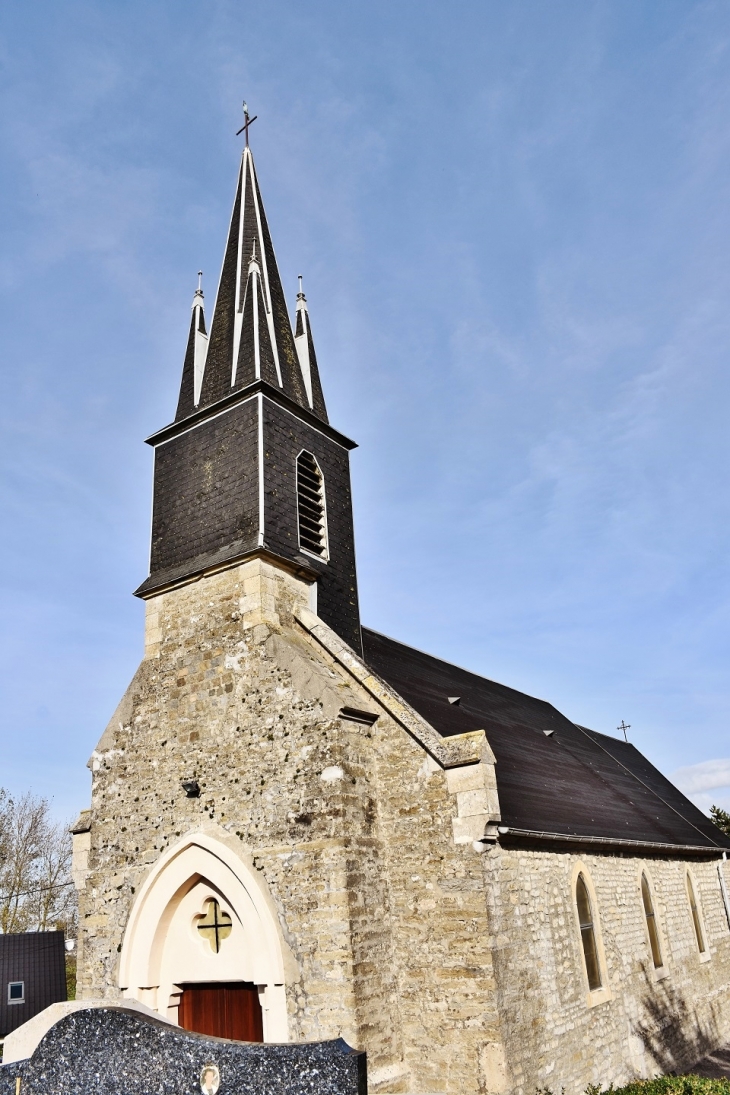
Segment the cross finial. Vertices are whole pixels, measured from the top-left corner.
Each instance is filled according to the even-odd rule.
[[[303,280],[302,275],[298,275],[299,288],[298,295],[298,299],[304,299],[303,286]]]
[[[243,101],[244,124],[236,133],[237,136],[244,132],[245,132],[245,145],[247,149],[249,146],[249,135],[248,131],[249,127],[257,118],[257,116],[250,118],[246,101]]]
[[[202,281],[203,271],[199,269],[198,274],[198,292],[202,292]]]
[[[621,724],[616,729],[623,731],[624,737],[626,742],[628,742],[627,734],[627,730],[631,728],[631,724],[626,724],[622,718]]]

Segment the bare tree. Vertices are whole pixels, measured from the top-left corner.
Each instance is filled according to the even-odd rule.
[[[71,839],[66,825],[52,821],[48,801],[29,793],[16,800],[0,788],[0,931],[4,934],[31,930],[40,931],[62,928],[70,935],[75,935],[76,915],[75,894],[71,881]]]
[[[39,884],[34,918],[38,931],[44,931],[63,928],[67,934],[75,937],[76,913],[77,906],[75,889],[71,882],[72,843],[69,831],[69,823],[57,824],[46,825],[46,836],[38,863]]]

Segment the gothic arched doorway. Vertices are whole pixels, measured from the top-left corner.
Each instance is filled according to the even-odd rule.
[[[257,874],[226,845],[207,834],[195,834],[164,855],[152,869],[135,902],[126,928],[120,963],[120,986],[124,995],[134,997],[185,1028],[222,1037],[279,1042],[288,1041],[282,943],[272,904]]]

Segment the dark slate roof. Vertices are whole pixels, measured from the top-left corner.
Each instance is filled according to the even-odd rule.
[[[365,662],[444,737],[483,729],[497,760],[496,772],[503,827],[539,833],[684,846],[730,848],[729,839],[632,745],[574,724],[547,701],[540,700],[450,664],[363,627],[362,631]],[[449,697],[461,697],[458,705],[449,702]]]
[[[0,935],[0,1036],[4,1036],[53,1003],[67,1000],[64,931],[52,931]],[[8,1004],[8,985],[12,982],[24,982],[24,1002]]]

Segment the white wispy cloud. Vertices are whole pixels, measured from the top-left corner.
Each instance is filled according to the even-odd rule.
[[[672,781],[685,793],[689,795],[695,795],[715,789],[730,787],[730,758],[725,758],[706,761],[677,769],[672,776]]]
[[[711,805],[715,805],[730,811],[730,758],[719,758],[676,769],[671,776],[672,781],[700,809],[709,815]]]

